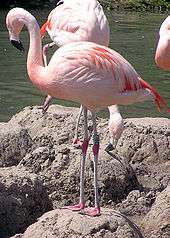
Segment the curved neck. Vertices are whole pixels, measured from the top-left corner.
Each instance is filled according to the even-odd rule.
[[[42,53],[42,49],[40,33],[40,29],[38,24],[34,16],[32,15],[27,11],[22,8],[15,8],[9,11],[7,18],[8,16],[9,21],[12,21],[11,25],[17,25],[21,26],[25,25],[27,28],[29,33],[30,39],[29,49],[27,59],[27,68],[28,74],[31,80],[36,86],[40,87],[41,83],[40,80],[44,79],[41,76],[44,68],[43,66]]]
[[[37,84],[40,78],[39,76],[38,78],[40,71],[39,73],[40,68],[42,70],[43,65],[42,52],[42,47],[40,35],[40,29],[36,20],[34,18],[30,21],[26,21],[25,24],[28,29],[30,37],[30,42],[28,54],[27,59],[27,66],[28,74],[33,83]]]
[[[30,36],[30,43],[28,55],[27,61],[27,65],[32,65],[37,64],[35,65],[43,66],[42,53],[42,47],[40,35],[40,30],[37,22],[34,22],[32,26],[30,23],[27,25]]]

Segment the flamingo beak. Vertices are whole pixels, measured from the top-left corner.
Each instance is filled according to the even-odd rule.
[[[18,49],[19,50],[23,52],[26,50],[24,48],[21,41],[19,39],[19,41],[11,39],[10,41],[12,45]]]

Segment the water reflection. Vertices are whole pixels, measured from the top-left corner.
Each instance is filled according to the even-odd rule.
[[[116,50],[124,56],[135,68],[141,76],[144,79],[157,88],[170,106],[170,72],[163,71],[156,68],[153,60],[156,44],[156,40],[158,37],[158,32],[160,24],[166,16],[165,15],[149,14],[125,13],[108,12],[108,17],[111,28],[111,36],[110,47]],[[0,12],[0,51],[1,55],[0,60],[0,101],[1,105],[0,110],[0,121],[6,121],[14,114],[19,111],[24,107],[28,105],[40,105],[44,98],[41,93],[36,89],[28,79],[26,68],[26,55],[24,55],[11,46],[8,39],[8,33],[5,24],[5,20],[6,12]],[[150,102],[146,102],[141,104],[137,104],[130,106],[120,106],[123,117],[140,117],[149,116],[153,117],[162,116],[167,117],[167,115],[158,113],[154,104]],[[48,12],[36,11],[38,12],[32,12],[36,17],[41,26],[48,14]],[[23,43],[26,48],[28,47],[28,34],[25,30],[21,35]],[[76,105],[70,102],[66,102],[59,100],[54,100],[54,103],[60,103],[67,106]],[[102,115],[107,116],[107,112],[105,110]],[[50,41],[47,37],[46,42]]]

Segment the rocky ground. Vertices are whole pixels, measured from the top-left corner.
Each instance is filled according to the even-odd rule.
[[[89,238],[93,237],[114,238],[135,238],[139,237],[152,238],[170,238],[170,123],[170,119],[158,118],[126,119],[124,132],[118,143],[117,148],[110,155],[105,152],[105,148],[108,142],[107,120],[98,118],[98,128],[100,133],[101,143],[99,163],[99,189],[102,212],[100,217],[93,218],[64,209],[63,206],[78,202],[79,194],[79,166],[81,150],[73,147],[71,143],[74,137],[75,121],[78,109],[52,105],[44,117],[38,107],[28,107],[16,115],[7,123],[0,123],[0,238],[14,237],[19,238]],[[93,158],[90,145],[86,166],[85,194],[88,207],[93,205]],[[91,135],[92,127],[90,123],[89,129]],[[80,139],[81,137],[81,126],[80,128]]]

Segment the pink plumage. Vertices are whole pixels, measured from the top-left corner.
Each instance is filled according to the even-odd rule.
[[[163,22],[161,25],[159,33],[159,39],[156,50],[155,57],[155,62],[157,65],[159,67],[166,70],[170,70],[170,16],[168,16]]]

